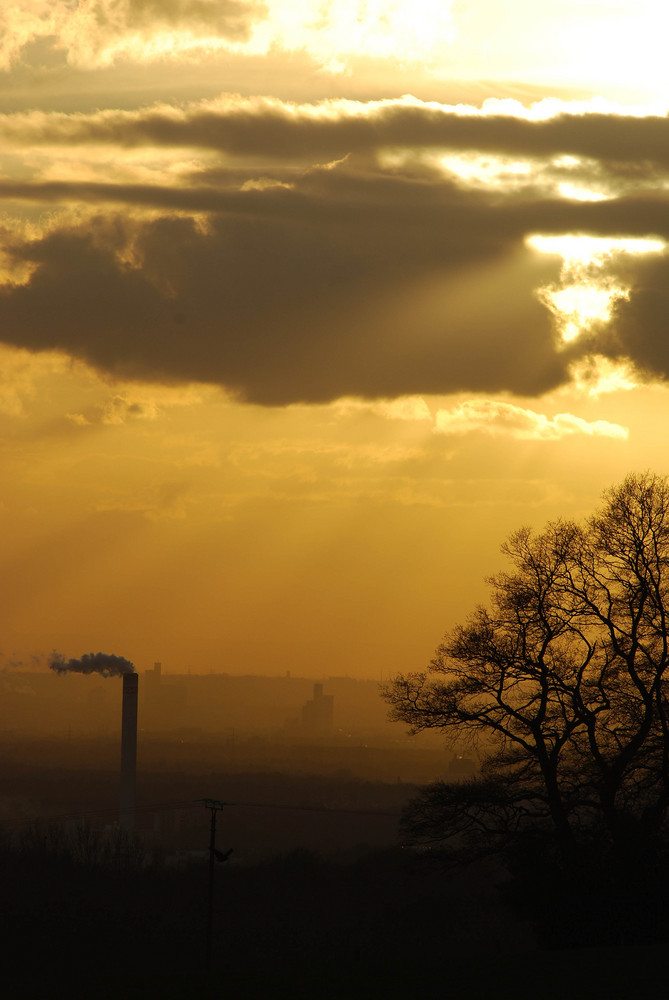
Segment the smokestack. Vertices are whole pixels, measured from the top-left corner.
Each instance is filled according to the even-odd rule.
[[[130,833],[134,832],[135,809],[137,730],[138,692],[138,673],[123,673],[122,713],[121,758],[120,793],[120,814],[119,821],[121,829]]]
[[[123,657],[100,652],[84,654],[81,658],[67,659],[55,650],[49,658],[49,668],[62,675],[71,672],[87,674],[96,673],[105,677],[121,676],[123,680],[121,753],[120,809],[119,822],[121,829],[130,833],[134,832],[135,803],[138,693],[138,676],[134,671],[134,664]]]

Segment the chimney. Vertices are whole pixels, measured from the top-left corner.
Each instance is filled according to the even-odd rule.
[[[134,832],[136,773],[137,730],[138,684],[138,673],[123,673],[122,717],[120,797],[120,813],[119,820],[120,828],[129,833]]]

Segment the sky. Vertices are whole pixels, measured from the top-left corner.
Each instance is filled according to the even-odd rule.
[[[54,648],[68,658],[100,650],[132,660],[141,671],[162,660],[163,670],[382,678],[424,668],[444,634],[487,597],[485,578],[504,567],[499,546],[514,529],[560,517],[582,519],[597,507],[604,490],[635,470],[668,474],[665,434],[669,413],[669,79],[664,52],[669,13],[659,2],[392,0],[29,0],[0,8],[0,573],[0,669],[44,665]]]

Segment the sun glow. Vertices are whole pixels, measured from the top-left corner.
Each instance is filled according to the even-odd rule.
[[[610,393],[627,392],[637,388],[638,380],[631,364],[627,362],[614,361],[596,354],[575,364],[571,369],[572,378],[574,387],[594,399]]]
[[[553,313],[561,340],[566,344],[574,341],[594,323],[605,323],[610,319],[612,306],[617,299],[627,298],[630,289],[611,273],[610,265],[616,256],[622,254],[636,255],[662,252],[667,245],[660,239],[607,238],[567,235],[558,237],[535,235],[526,241],[529,246],[542,253],[560,255],[563,261],[559,285],[541,288],[537,294]]]
[[[603,286],[573,284],[558,290],[549,289],[544,292],[544,299],[554,313],[558,322],[562,339],[566,343],[574,341],[586,326],[594,321],[605,322],[610,319],[612,305],[616,298],[625,297],[626,293],[623,288],[611,285]]]
[[[414,59],[429,59],[432,52],[453,40],[454,34],[450,4],[436,0],[369,0],[365,3],[355,0],[298,0],[288,5],[279,4],[271,8],[268,18],[256,26],[247,47],[254,51],[269,51],[276,43],[289,50],[307,49],[314,55],[319,56],[328,72],[334,72],[347,65],[336,57],[351,55],[379,58]]]
[[[564,198],[581,201],[599,201],[606,200],[607,195],[585,187],[569,182],[563,182],[558,185],[558,192]]]
[[[601,264],[605,258],[617,253],[640,254],[662,252],[666,246],[665,241],[655,238],[595,237],[579,235],[549,236],[533,235],[526,240],[527,245],[542,253],[560,255],[567,264]]]

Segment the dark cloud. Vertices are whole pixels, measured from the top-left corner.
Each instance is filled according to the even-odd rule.
[[[250,400],[267,404],[324,400],[352,394],[370,397],[464,389],[537,394],[565,380],[568,357],[555,349],[551,318],[534,293],[537,286],[557,274],[557,261],[534,254],[523,246],[523,219],[499,213],[486,197],[461,191],[452,185],[388,176],[367,176],[346,169],[315,171],[305,176],[297,188],[228,193],[204,230],[189,218],[167,217],[151,221],[99,221],[86,227],[57,230],[40,240],[15,244],[10,253],[34,269],[27,285],[5,288],[0,295],[0,328],[3,340],[35,350],[59,348],[117,376],[162,380],[199,380],[220,383]]]
[[[506,114],[466,114],[447,107],[400,101],[360,104],[288,105],[277,100],[231,98],[216,105],[192,105],[184,109],[163,107],[133,112],[109,112],[77,116],[55,115],[36,119],[26,116],[0,118],[0,130],[9,138],[39,142],[92,142],[136,146],[188,146],[221,151],[232,155],[290,159],[335,159],[348,153],[369,151],[384,147],[439,148],[513,157],[555,157],[567,155],[605,161],[622,169],[636,168],[642,163],[669,168],[669,117],[656,115],[640,116],[609,113],[561,113],[545,119],[533,120]]]
[[[558,185],[570,184],[583,190],[595,191],[603,198],[618,197],[622,195],[637,196],[644,192],[655,192],[667,183],[661,165],[647,161],[594,160],[586,158],[572,159],[565,157],[543,162],[535,161],[532,173],[532,182],[538,188],[542,187],[546,190],[559,190]]]
[[[635,261],[634,266],[623,269],[623,277],[631,284],[629,298],[618,300],[614,307],[612,321],[599,335],[597,345],[601,352],[615,359],[632,358],[639,369],[651,378],[669,380],[669,257],[653,255],[647,258]]]
[[[537,295],[537,288],[558,278],[559,260],[534,253],[524,243],[529,234],[582,234],[617,237],[669,236],[669,197],[662,189],[593,202],[543,197],[535,188],[475,190],[446,180],[442,173],[419,165],[382,170],[372,158],[358,154],[330,167],[276,174],[276,184],[249,171],[253,189],[243,190],[237,170],[230,185],[179,187],[81,182],[0,182],[0,195],[50,203],[57,200],[124,206],[124,214],[99,214],[92,223],[58,227],[40,239],[8,242],[7,256],[32,271],[27,284],[0,288],[0,336],[5,342],[35,350],[60,349],[118,377],[163,381],[195,380],[217,383],[251,401],[273,405],[357,395],[369,398],[404,394],[473,391],[537,395],[568,381],[571,362],[592,352],[631,359],[644,371],[668,378],[663,326],[667,310],[665,259],[622,258],[615,265],[631,291],[629,302],[619,303],[613,322],[567,345],[558,343],[550,314]],[[135,208],[159,210],[148,220],[132,213]]]
[[[454,256],[461,256],[471,242],[481,248],[536,233],[555,234],[576,233],[616,237],[658,236],[669,239],[669,194],[663,188],[592,202],[545,195],[540,184],[503,192],[466,189],[464,185],[450,181],[439,171],[419,169],[407,172],[366,169],[365,161],[352,161],[336,170],[316,168],[309,171],[282,175],[287,183],[239,187],[240,175],[233,171],[234,185],[178,187],[146,184],[75,181],[24,182],[0,179],[0,198],[48,203],[67,202],[109,203],[197,213],[214,213],[250,219],[275,219],[288,225],[299,221],[313,226],[345,224],[347,220],[359,228],[358,238],[365,239],[365,224],[404,226],[403,242],[419,232],[418,255],[424,238],[430,247],[436,238],[443,254],[449,246]],[[441,231],[437,239],[432,230],[442,224],[457,235],[457,249]],[[264,176],[253,169],[246,174],[252,180]]]
[[[247,40],[252,24],[266,15],[267,8],[265,3],[248,0],[125,0],[125,4],[117,5],[115,14],[120,8],[126,28],[155,29],[157,25],[205,30],[219,36],[236,40]],[[101,11],[103,16],[108,5],[102,2]]]

